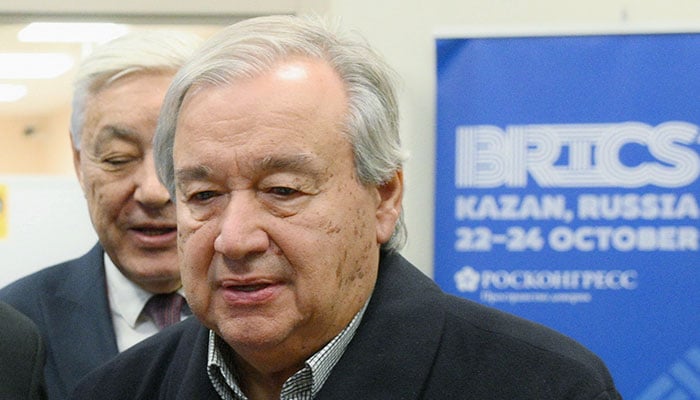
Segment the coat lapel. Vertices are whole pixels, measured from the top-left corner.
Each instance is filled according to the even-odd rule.
[[[81,378],[87,373],[113,357],[118,353],[107,297],[102,247],[97,245],[86,255],[74,261],[65,278],[52,298],[47,298],[43,308],[45,312],[45,319],[48,323],[48,336],[53,357],[63,382],[67,384],[66,393],[70,392]]]
[[[185,334],[187,336],[178,346],[177,354],[174,359],[183,361],[171,367],[176,371],[169,376],[177,377],[177,381],[167,386],[171,388],[177,388],[176,393],[167,393],[166,396],[159,396],[164,399],[189,400],[193,399],[204,400],[221,400],[209,379],[207,371],[208,357],[208,346],[209,330],[202,325],[194,316],[182,323],[193,327],[188,329],[188,332],[196,329],[196,334],[191,335]],[[195,339],[189,340],[190,336]]]
[[[427,380],[440,343],[445,317],[434,305],[440,291],[434,283],[399,255],[383,254],[376,286],[368,307],[356,334],[320,392],[318,399],[355,399],[370,398],[393,399],[415,399],[420,398],[422,388]]]

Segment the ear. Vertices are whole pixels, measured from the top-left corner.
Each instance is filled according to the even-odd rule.
[[[82,171],[80,165],[81,153],[79,149],[74,142],[73,135],[69,132],[71,147],[73,158],[73,164],[76,175],[83,191],[85,193],[85,188],[83,184],[83,180]]]
[[[403,174],[402,170],[398,170],[390,180],[377,187],[377,191],[379,196],[379,202],[376,213],[377,223],[377,241],[382,244],[388,242],[391,237],[402,210],[403,184]]]

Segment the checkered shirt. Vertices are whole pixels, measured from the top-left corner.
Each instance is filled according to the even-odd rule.
[[[346,328],[345,328],[324,347],[305,361],[305,366],[293,375],[284,383],[281,391],[280,400],[311,400],[315,398],[336,364],[343,354],[354,334],[369,303],[369,299],[363,307],[353,318]],[[233,353],[225,342],[212,331],[210,331],[208,349],[208,365],[207,370],[210,380],[222,400],[248,400],[239,385],[233,361]]]

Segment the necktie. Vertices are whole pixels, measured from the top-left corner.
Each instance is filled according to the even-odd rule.
[[[175,323],[180,321],[182,309],[185,304],[184,298],[176,292],[173,293],[157,294],[150,298],[144,307],[144,311],[152,320],[158,328],[160,330]]]

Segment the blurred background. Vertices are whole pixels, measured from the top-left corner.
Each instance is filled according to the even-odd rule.
[[[81,255],[95,244],[96,237],[91,227],[84,200],[73,171],[68,130],[71,87],[74,71],[81,58],[102,41],[130,30],[147,29],[169,29],[192,30],[205,37],[240,19],[269,14],[317,14],[340,19],[344,25],[359,32],[384,55],[400,76],[401,135],[410,157],[405,166],[404,210],[409,234],[408,244],[402,253],[428,276],[433,276],[435,169],[436,60],[435,39],[439,36],[535,35],[700,32],[700,1],[696,0],[435,0],[208,0],[115,1],[95,0],[0,0],[0,286],[45,266]],[[669,377],[676,372],[681,353],[668,354],[668,359],[649,361],[659,366],[652,371],[636,371],[635,361],[629,359],[610,366],[614,377],[626,370],[632,376],[644,375],[642,384],[620,382],[624,398],[647,400],[664,398],[675,385],[683,390],[685,398],[700,398],[700,363],[698,342],[679,345],[689,347],[695,367],[689,374]],[[584,343],[603,356],[612,351],[608,338],[622,335],[602,328],[599,341]],[[643,314],[646,310],[640,305],[635,309],[621,310],[622,315]],[[596,305],[601,316],[615,317],[608,308]]]
[[[382,52],[403,79],[400,96],[402,115],[402,139],[411,156],[406,165],[405,211],[409,233],[409,242],[403,253],[428,275],[432,275],[435,144],[435,54],[434,41],[436,33],[456,32],[476,35],[539,32],[592,32],[609,33],[631,31],[657,32],[700,31],[700,0],[591,0],[586,2],[570,0],[436,0],[428,2],[416,0],[201,0],[196,2],[180,0],[163,0],[159,2],[86,0],[61,1],[57,0],[0,0],[0,53],[60,53],[63,61],[18,64],[20,70],[29,70],[31,65],[63,67],[48,77],[31,79],[0,74],[0,83],[4,99],[0,100],[0,176],[50,176],[74,183],[68,134],[69,95],[73,69],[82,55],[103,38],[88,32],[66,42],[56,42],[57,36],[26,42],[18,36],[31,22],[98,22],[118,25],[117,29],[143,29],[176,27],[180,29],[192,29],[206,35],[220,27],[251,16],[273,14],[318,14],[341,19],[345,25],[357,30]],[[30,270],[48,259],[76,253],[75,249],[46,249],[56,253],[49,258],[46,254],[23,254],[23,268]],[[0,266],[16,263],[16,259],[8,259],[8,236],[0,240]],[[46,197],[42,203],[56,214],[64,213]],[[8,73],[5,61],[0,61],[0,72]],[[75,216],[74,233],[82,225]],[[82,246],[82,239],[76,239],[77,247],[89,248],[89,244]],[[13,230],[22,229],[15,218]],[[10,209],[6,198],[5,211]],[[13,247],[21,242],[11,241]]]

